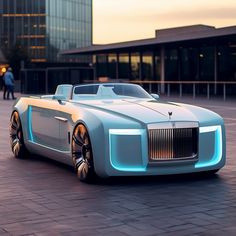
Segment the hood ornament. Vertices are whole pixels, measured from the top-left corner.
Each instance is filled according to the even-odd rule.
[[[173,114],[173,112],[168,112],[169,118],[170,121]]]

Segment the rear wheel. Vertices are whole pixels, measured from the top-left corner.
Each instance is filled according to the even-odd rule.
[[[10,142],[11,148],[15,158],[23,158],[26,156],[27,152],[27,150],[24,144],[23,134],[22,129],[22,127],[20,119],[18,112],[14,111],[12,115],[10,121]]]
[[[72,156],[77,175],[80,180],[81,181],[85,182],[89,182],[93,180],[95,178],[95,174],[93,160],[92,149],[90,140],[88,132],[84,125],[80,124],[76,127],[76,128],[73,134],[72,145]]]

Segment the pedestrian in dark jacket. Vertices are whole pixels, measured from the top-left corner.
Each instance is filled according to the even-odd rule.
[[[7,71],[4,75],[3,79],[7,92],[7,99],[9,99],[9,95],[11,92],[12,99],[17,99],[14,96],[14,76],[12,72],[12,68],[10,66]],[[6,98],[4,93],[4,99]]]

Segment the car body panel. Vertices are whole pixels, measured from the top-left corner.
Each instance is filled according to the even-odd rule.
[[[189,173],[213,170],[217,170],[221,168],[225,165],[226,158],[225,129],[223,120],[218,114],[203,108],[185,104],[167,102],[163,102],[150,98],[118,98],[114,95],[103,98],[101,97],[94,99],[92,95],[87,99],[70,99],[67,85],[67,97],[63,100],[59,96],[23,97],[19,99],[13,107],[13,111],[18,111],[22,124],[25,145],[30,152],[48,157],[67,164],[72,165],[71,151],[72,135],[76,126],[82,123],[87,129],[90,137],[93,154],[95,172],[101,177],[135,175],[159,175]],[[150,161],[149,152],[149,133],[150,127],[163,127],[166,129],[184,127],[184,124],[196,124],[198,131],[198,158],[182,160],[177,159],[169,161]],[[106,92],[106,96],[110,94]]]

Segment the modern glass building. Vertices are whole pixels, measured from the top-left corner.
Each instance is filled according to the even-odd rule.
[[[236,26],[221,28],[217,28],[205,25],[194,25],[192,26],[180,27],[168,29],[157,30],[155,38],[103,45],[96,45],[86,48],[79,48],[63,52],[64,54],[75,55],[93,55],[93,62],[95,66],[97,78],[102,77],[107,77],[113,80],[122,80],[141,84],[148,89],[164,93],[170,91],[177,91],[181,94],[184,92],[191,93],[212,94],[216,95],[225,93],[236,95]]]
[[[15,44],[20,45],[26,49],[31,62],[54,62],[60,60],[58,53],[60,50],[64,50],[72,48],[90,46],[92,43],[92,0],[0,0],[0,47],[12,48]]]

